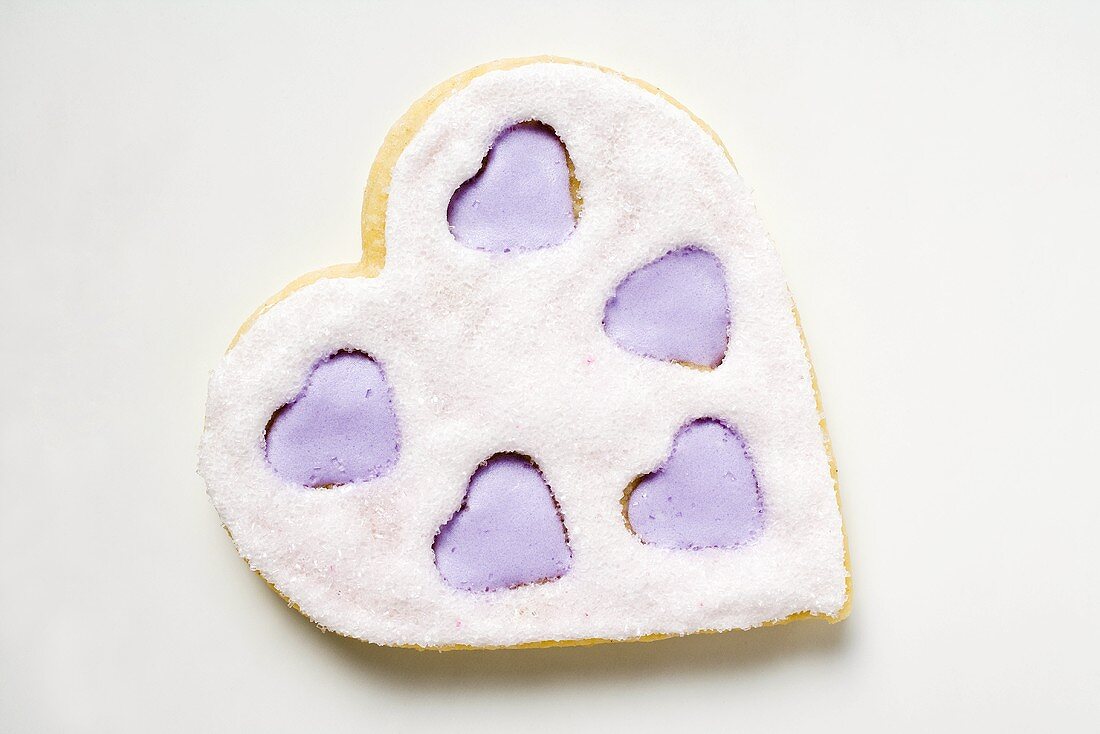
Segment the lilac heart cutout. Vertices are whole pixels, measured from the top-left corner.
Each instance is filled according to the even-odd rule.
[[[627,522],[643,543],[674,549],[729,548],[739,546],[753,538],[763,529],[764,519],[763,503],[751,459],[740,435],[720,421],[706,417],[687,424],[676,434],[671,453],[663,466],[638,480],[629,495],[626,506]]]
[[[572,558],[563,523],[549,486],[535,463],[527,457],[514,454],[499,454],[490,458],[477,469],[471,479],[462,506],[439,531],[434,542],[435,562],[446,584],[463,591],[486,592],[560,578],[571,568]]]
[[[609,337],[625,350],[650,358],[715,368],[724,360],[729,338],[730,313],[725,274],[720,262],[713,254],[695,246],[686,246],[669,253],[633,271],[622,280],[605,306],[604,328]]]
[[[308,487],[333,486],[375,479],[389,472],[397,462],[400,447],[397,417],[392,404],[392,393],[381,366],[367,355],[359,352],[341,351],[322,360],[314,368],[304,388],[294,399],[275,412],[267,428],[265,452],[270,465],[281,477]]]
[[[452,232],[458,242],[470,248],[502,253],[540,249],[561,244],[573,230],[575,222],[566,149],[551,127],[536,122],[528,122],[507,127],[496,139],[487,154],[481,170],[454,193],[449,204],[447,217]]]

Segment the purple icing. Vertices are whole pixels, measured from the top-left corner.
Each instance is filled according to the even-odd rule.
[[[763,528],[763,505],[751,460],[740,436],[720,421],[708,418],[694,421],[684,426],[676,435],[671,454],[664,465],[656,471],[640,479],[627,500],[627,518],[630,525],[643,542],[667,548],[686,549],[738,546],[755,536]]]
[[[488,460],[473,474],[462,506],[448,522],[440,528],[434,544],[436,564],[447,584],[461,590],[482,592],[508,588],[561,577],[570,569],[572,558],[562,521],[549,487],[538,468],[529,458],[512,454],[498,454]]]
[[[330,486],[370,480],[386,474],[396,463],[399,451],[399,435],[396,415],[392,403],[392,393],[380,366],[368,356],[359,352],[341,351],[318,363],[298,396],[275,413],[267,429],[266,452],[268,462],[279,475],[291,481],[310,487]]]
[[[724,358],[728,342],[730,315],[725,277],[721,264],[713,254],[694,246],[687,246],[666,254],[634,271],[623,279],[606,305],[603,325],[607,334],[622,348],[643,356],[663,360],[688,363],[712,368],[718,366]]]
[[[448,223],[458,242],[469,247],[494,252],[534,250],[560,244],[574,228],[574,215],[566,150],[552,129],[540,123],[519,123],[505,129],[495,140],[486,157],[481,170],[454,193],[448,208]]]

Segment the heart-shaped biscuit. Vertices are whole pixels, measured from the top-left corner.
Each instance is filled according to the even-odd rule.
[[[464,74],[436,89],[395,125],[372,170],[363,208],[363,260],[319,271],[295,281],[250,318],[211,377],[199,467],[212,499],[243,557],[294,605],[322,627],[379,644],[430,648],[487,647],[625,640],[754,627],[808,615],[837,620],[848,610],[847,558],[831,460],[809,359],[778,259],[746,187],[710,130],[653,87],[587,64],[544,58],[499,62]]]

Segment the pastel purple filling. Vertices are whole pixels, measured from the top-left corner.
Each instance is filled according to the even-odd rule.
[[[714,547],[728,548],[743,544],[760,532],[763,526],[763,506],[752,463],[742,439],[737,433],[718,420],[707,418],[690,422],[677,433],[670,456],[664,465],[638,482],[627,500],[627,518],[631,527],[643,542],[666,548],[695,549]]]
[[[503,253],[538,249],[557,245],[564,241],[574,227],[574,215],[569,172],[565,147],[552,129],[542,123],[528,122],[508,127],[496,138],[485,159],[482,169],[455,192],[448,207],[448,222],[457,241],[471,248]]]
[[[357,352],[341,351],[319,362],[314,369],[306,385],[296,398],[276,411],[268,426],[266,436],[266,454],[268,462],[277,473],[288,480],[309,487],[320,487],[366,481],[384,475],[396,464],[399,452],[399,435],[397,419],[392,403],[392,393],[381,367],[367,355]]]
[[[727,348],[730,323],[729,301],[724,270],[715,255],[695,246],[686,246],[671,252],[633,271],[622,280],[605,306],[604,327],[609,337],[625,350],[650,358],[687,363],[713,368],[722,362]]]
[[[448,522],[440,528],[434,543],[436,565],[448,585],[464,591],[488,592],[561,577],[570,569],[572,558],[563,524],[549,487],[538,468],[529,458],[512,454],[499,454],[486,461],[472,476],[463,505]]]

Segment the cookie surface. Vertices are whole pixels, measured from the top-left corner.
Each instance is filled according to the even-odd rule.
[[[395,127],[376,163],[364,208],[364,261],[302,278],[253,318],[212,375],[199,465],[210,495],[244,558],[298,608],[326,629],[381,644],[440,648],[627,639],[754,627],[806,614],[838,619],[846,612],[849,573],[834,478],[809,360],[778,260],[745,186],[720,145],[691,115],[659,93],[604,69],[538,59],[502,63],[458,77],[429,95]],[[517,189],[546,208],[525,225],[504,221],[533,211],[506,200]],[[559,139],[569,171],[563,176],[546,129]],[[509,146],[504,132],[540,130]],[[564,195],[583,202],[567,222]]]

